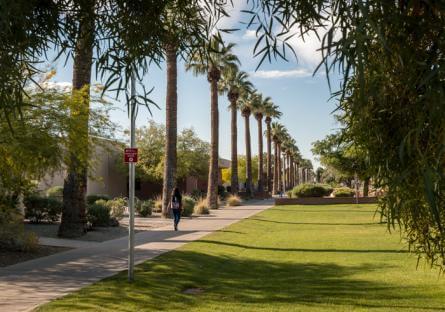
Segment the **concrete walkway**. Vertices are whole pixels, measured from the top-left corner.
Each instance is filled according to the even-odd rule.
[[[29,311],[42,304],[55,299],[124,270],[127,268],[127,237],[94,244],[45,257],[17,264],[0,269],[0,311]],[[179,232],[172,231],[172,225],[162,227],[136,234],[136,243],[135,262],[139,263],[198,239],[210,233],[221,229],[240,220],[251,216],[272,206],[272,200],[250,202],[245,206],[212,210],[209,216],[187,219],[182,219]]]

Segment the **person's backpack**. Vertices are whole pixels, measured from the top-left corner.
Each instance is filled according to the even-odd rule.
[[[173,197],[172,202],[172,209],[180,209],[180,204],[177,198],[175,197]]]

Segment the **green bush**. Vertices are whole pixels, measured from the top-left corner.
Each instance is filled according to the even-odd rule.
[[[47,188],[46,195],[48,197],[55,198],[59,200],[62,200],[63,198],[63,186],[55,186],[48,189]]]
[[[291,191],[287,191],[286,194],[288,198],[292,198],[293,197],[292,194],[292,189]]]
[[[98,200],[108,200],[110,199],[109,196],[102,194],[91,194],[86,197],[87,205],[89,205],[93,204]]]
[[[107,201],[106,205],[110,208],[110,213],[111,217],[115,218],[120,221],[123,217],[125,210],[126,205],[127,207],[128,202],[126,198],[118,197],[115,198]]]
[[[355,191],[353,189],[346,187],[342,187],[334,189],[333,193],[334,197],[352,197],[355,195]]]
[[[332,191],[332,187],[321,184],[314,184],[308,183],[306,184],[301,184],[295,187],[292,191],[292,196],[301,198],[308,197],[318,197],[329,196]]]
[[[29,219],[32,223],[40,223],[41,221],[54,222],[59,220],[60,215],[62,211],[62,203],[58,200],[52,197],[43,197],[36,195],[30,195],[24,198],[25,212],[25,218]]]
[[[25,251],[32,251],[38,248],[38,238],[34,232],[25,232],[23,222],[23,216],[19,213],[14,205],[11,205],[4,202],[0,201],[0,250]]]
[[[147,200],[143,201],[139,201],[137,205],[136,206],[136,210],[140,217],[147,217],[152,215],[152,213],[154,206],[154,201],[152,200]]]
[[[182,216],[188,217],[192,215],[194,210],[194,205],[195,207],[196,202],[192,197],[188,196],[183,196],[182,201]]]
[[[110,225],[111,221],[110,207],[108,205],[106,200],[100,199],[95,202],[87,207],[87,220],[91,223],[93,227],[97,226],[101,226],[105,227]]]

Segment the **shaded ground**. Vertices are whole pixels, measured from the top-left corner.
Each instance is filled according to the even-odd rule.
[[[101,242],[127,236],[128,234],[128,218],[125,218],[120,221],[120,225],[116,227],[95,227],[92,231],[88,231],[85,235],[75,239],[77,240]],[[25,223],[25,230],[35,232],[40,237],[58,238],[57,234],[59,223],[49,224],[45,223],[37,224]],[[164,220],[158,216],[155,217],[145,218],[136,218],[135,224],[136,226],[136,231],[148,230],[166,225],[172,222],[169,220]]]
[[[71,248],[46,246],[40,245],[36,251],[32,252],[10,251],[0,250],[0,267],[4,267],[25,261],[47,256],[60,252],[66,251]]]
[[[387,233],[386,226],[373,219],[375,205],[336,205],[332,206],[287,206],[275,207],[176,250],[160,256],[137,267],[136,280],[132,285],[127,282],[125,272],[85,288],[78,292],[44,306],[38,311],[264,311],[445,311],[445,281],[437,272],[421,266],[416,270],[417,258],[407,252],[397,233],[391,235]]]

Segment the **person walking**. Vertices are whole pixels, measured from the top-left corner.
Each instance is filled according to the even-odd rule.
[[[180,192],[178,187],[175,187],[173,191],[171,196],[171,200],[170,204],[172,212],[174,219],[174,230],[177,231],[178,229],[178,223],[179,225],[182,209],[182,196]]]

